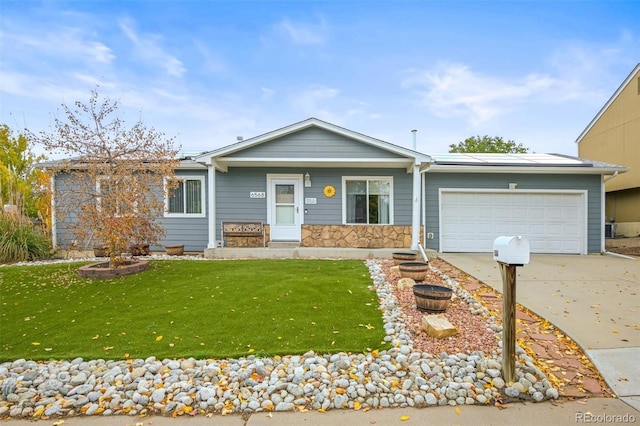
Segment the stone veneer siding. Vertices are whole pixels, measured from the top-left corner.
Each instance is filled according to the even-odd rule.
[[[301,247],[328,247],[351,248],[407,248],[411,247],[411,233],[412,227],[409,225],[303,225]]]
[[[302,236],[300,246],[305,247],[327,247],[350,248],[411,248],[411,225],[302,225]],[[262,237],[228,236],[225,240],[225,246],[238,248],[263,247]],[[268,246],[270,239],[270,230],[269,225],[265,225],[265,246]],[[419,237],[422,244],[422,229]]]

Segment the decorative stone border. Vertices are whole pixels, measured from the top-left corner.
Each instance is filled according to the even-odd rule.
[[[149,265],[149,260],[133,259],[132,260],[128,260],[123,264],[115,268],[111,268],[109,261],[96,263],[80,267],[78,273],[80,277],[85,278],[103,279],[110,278],[116,278],[141,272],[147,269]]]

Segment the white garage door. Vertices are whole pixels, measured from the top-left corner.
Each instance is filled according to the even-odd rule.
[[[440,247],[442,252],[492,252],[494,239],[499,236],[522,235],[529,240],[531,253],[564,253],[581,254],[586,253],[586,196],[584,192],[563,193],[531,192],[503,192],[451,191],[442,190],[440,194]]]

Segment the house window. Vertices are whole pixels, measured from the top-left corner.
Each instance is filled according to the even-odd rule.
[[[183,178],[177,177],[177,187],[164,191],[167,195],[165,199],[165,217],[205,217],[204,208],[205,203],[204,184],[204,177],[185,177]],[[165,188],[167,183],[165,179]]]
[[[124,184],[119,180],[113,180],[109,177],[98,177],[96,184],[97,200],[97,209],[106,215],[115,217],[120,216],[126,216],[136,213],[137,209],[138,196],[135,190],[129,185]]]
[[[345,177],[343,183],[343,191],[345,198],[343,216],[345,223],[350,224],[392,224],[392,178],[388,177]]]

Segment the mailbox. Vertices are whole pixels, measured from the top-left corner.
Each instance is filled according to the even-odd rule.
[[[529,263],[530,257],[530,249],[529,242],[525,237],[519,236],[501,236],[495,239],[493,248],[494,254],[494,260],[503,263],[511,265],[524,265]]]

